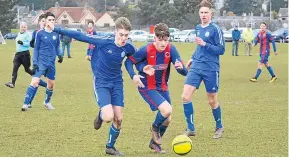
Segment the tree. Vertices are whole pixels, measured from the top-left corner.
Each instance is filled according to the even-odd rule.
[[[47,1],[41,0],[17,0],[19,1],[19,5],[29,5],[30,7],[31,8],[32,8],[32,4],[34,4],[34,10],[38,10],[41,9],[45,10],[50,8],[51,7],[55,6],[55,2],[60,1],[58,0],[45,0]]]
[[[251,13],[249,12],[254,11],[254,5],[252,5],[256,3],[255,0],[248,0],[244,1],[238,0],[225,0],[224,7],[224,8],[227,12],[230,11],[231,11],[237,15],[242,15],[242,13]]]
[[[274,11],[278,12],[280,8],[288,8],[288,0],[271,0],[271,10]],[[270,5],[268,2],[267,8],[268,12],[270,9]]]
[[[0,0],[0,32],[1,30],[2,34],[5,34],[9,32],[10,32],[11,28],[15,27],[16,23],[16,15],[17,15],[15,10],[12,10],[13,7],[17,4],[19,0]]]

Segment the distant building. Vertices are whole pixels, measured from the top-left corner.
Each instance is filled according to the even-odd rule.
[[[110,14],[106,12],[104,13],[98,13],[92,8],[87,6],[83,7],[59,7],[58,3],[57,2],[55,7],[53,7],[49,8],[46,12],[48,11],[53,13],[56,17],[56,24],[65,25],[84,25],[88,24],[89,20],[94,22],[96,26],[103,27],[110,27],[115,26],[114,20]],[[32,24],[37,24],[39,16],[45,12],[41,12],[33,19]]]
[[[213,3],[214,1],[215,10],[220,10],[224,5],[224,1],[226,0],[214,0]]]

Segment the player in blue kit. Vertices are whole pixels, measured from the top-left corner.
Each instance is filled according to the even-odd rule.
[[[224,54],[225,50],[225,43],[222,31],[216,24],[211,21],[212,13],[212,4],[207,1],[203,1],[200,3],[199,16],[200,14],[201,23],[196,27],[197,33],[196,43],[198,44],[196,49],[191,59],[187,62],[187,67],[190,67],[189,71],[187,75],[184,87],[182,96],[184,112],[187,124],[187,128],[184,134],[188,136],[195,136],[194,116],[194,112],[193,105],[191,99],[194,92],[198,89],[201,82],[203,81],[205,85],[209,104],[211,107],[212,111],[216,124],[215,132],[213,137],[214,139],[222,137],[224,130],[222,123],[221,114],[221,107],[217,100],[217,94],[219,87],[219,73],[220,69],[219,56]]]
[[[51,12],[47,12],[45,15],[46,22],[46,27],[42,30],[38,31],[36,35],[34,52],[33,57],[33,69],[35,73],[32,78],[30,85],[27,90],[26,93],[24,100],[24,104],[22,107],[22,111],[26,111],[28,108],[28,104],[32,102],[32,98],[33,98],[37,91],[41,76],[43,75],[47,78],[47,82],[46,95],[44,103],[45,107],[49,110],[53,110],[54,108],[50,102],[53,91],[55,77],[56,73],[55,66],[55,60],[57,55],[59,59],[57,62],[62,63],[63,59],[60,52],[59,43],[59,35],[56,33],[52,32],[52,30],[48,27],[47,26],[53,26],[55,21],[55,17]]]
[[[103,37],[90,35],[86,35],[77,31],[65,30],[58,28],[53,28],[54,32],[68,36],[77,40],[92,44],[97,47],[96,52],[92,53],[91,62],[91,67],[93,72],[94,78],[94,91],[100,111],[96,118],[94,122],[94,127],[97,131],[101,126],[103,122],[112,122],[109,132],[109,136],[108,141],[106,145],[106,154],[117,156],[121,156],[125,155],[114,147],[116,140],[119,136],[122,123],[124,102],[122,70],[121,69],[123,59],[127,56],[129,56],[135,53],[135,47],[131,44],[127,43],[129,31],[131,30],[131,26],[130,22],[127,18],[121,17],[115,21],[115,37],[106,37],[108,38]]]
[[[136,53],[131,56],[126,60],[125,65],[127,70],[130,74],[130,76],[139,87],[138,90],[141,95],[145,101],[149,104],[152,111],[158,110],[155,120],[152,125],[152,138],[149,145],[150,148],[155,150],[158,153],[162,153],[166,152],[161,148],[161,138],[164,134],[170,122],[172,110],[171,101],[168,89],[168,83],[170,72],[170,63],[173,63],[178,73],[184,76],[186,75],[188,71],[183,64],[179,54],[175,46],[169,43],[169,38],[170,34],[169,29],[167,25],[163,23],[158,23],[155,28],[155,42],[149,44],[145,46],[140,48]],[[140,62],[148,63],[147,65],[143,64],[139,68],[139,75],[135,75],[133,68],[133,64],[136,64]]]
[[[252,82],[257,82],[257,80],[262,71],[262,67],[264,64],[271,76],[271,80],[269,82],[269,83],[273,83],[277,78],[272,68],[269,64],[268,62],[270,54],[270,42],[272,43],[273,49],[275,55],[278,55],[278,53],[276,49],[276,45],[273,37],[270,32],[267,31],[267,24],[264,22],[262,22],[260,26],[261,31],[259,32],[254,41],[254,42],[256,46],[259,42],[260,44],[260,59],[258,63],[258,68],[255,77],[249,80]]]

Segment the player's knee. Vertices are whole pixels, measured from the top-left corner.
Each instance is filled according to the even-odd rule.
[[[166,107],[161,110],[161,114],[165,117],[170,117],[172,113],[172,106],[168,104]]]
[[[208,102],[211,107],[215,107],[217,103],[217,100],[214,98],[210,98],[209,97]]]
[[[103,114],[102,117],[103,121],[109,123],[107,122],[112,122],[114,118],[114,117],[113,113],[109,113],[107,114]]]
[[[40,81],[38,80],[32,80],[30,84],[31,85],[34,87],[38,87]]]
[[[185,93],[183,93],[182,96],[182,101],[185,102],[190,102],[191,101],[191,97]]]
[[[54,83],[49,83],[48,81],[47,88],[49,89],[53,89],[54,87]]]
[[[120,129],[121,127],[123,118],[121,117],[117,117],[115,118],[114,119],[114,123],[118,126],[115,128]]]

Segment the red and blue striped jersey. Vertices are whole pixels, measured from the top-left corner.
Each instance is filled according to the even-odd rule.
[[[154,89],[165,91],[169,90],[168,89],[167,87],[170,73],[170,63],[174,63],[177,61],[183,62],[176,48],[176,47],[171,44],[168,44],[164,51],[160,52],[158,51],[153,43],[152,43],[140,48],[136,53],[129,57],[126,62],[126,67],[129,73],[129,69],[132,68],[132,63],[136,64],[142,62],[146,64],[141,64],[142,68],[136,68],[139,70],[139,74],[145,77],[141,79],[144,85],[145,85],[145,89],[151,90]],[[150,76],[142,72],[143,68],[146,65],[150,65],[154,66],[155,70],[156,70],[154,75]],[[184,65],[182,70],[177,69],[178,73],[179,73],[185,76],[188,72]],[[130,73],[131,77],[134,75]]]
[[[260,43],[260,54],[265,55],[270,55],[270,42],[272,43],[274,52],[276,52],[276,45],[274,39],[274,37],[270,34],[272,33],[266,32],[268,31],[262,32],[263,31],[259,32],[254,41],[256,46],[257,43]]]

